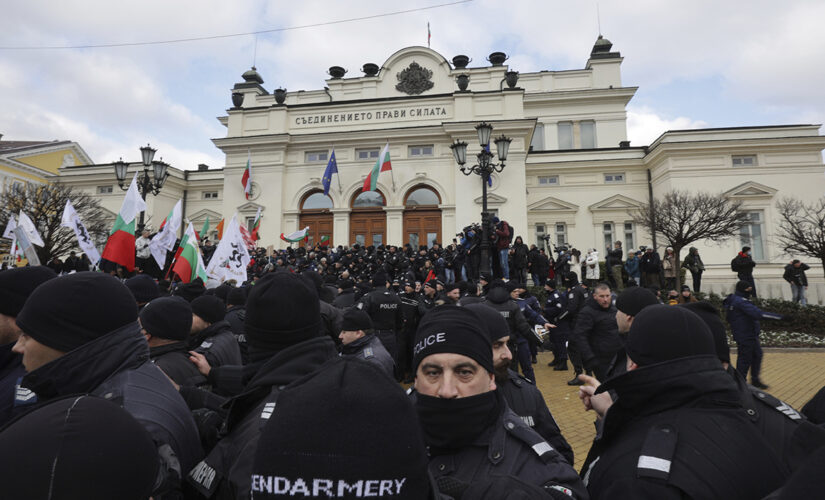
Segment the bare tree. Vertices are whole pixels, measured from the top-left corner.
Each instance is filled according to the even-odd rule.
[[[776,236],[785,253],[792,254],[800,254],[819,260],[825,270],[825,199],[821,198],[816,202],[808,204],[794,198],[783,198],[776,204],[780,222]]]
[[[746,221],[746,215],[740,211],[741,202],[731,200],[721,194],[713,194],[704,192],[690,193],[685,191],[671,190],[660,199],[654,199],[652,204],[644,204],[630,213],[635,223],[647,228],[650,234],[659,233],[673,249],[676,259],[675,265],[677,290],[681,287],[681,263],[680,254],[681,250],[693,243],[702,240],[721,242],[737,235]]]
[[[21,210],[33,220],[44,242],[44,246],[35,249],[42,264],[46,264],[55,256],[60,257],[78,249],[75,233],[70,229],[61,226],[62,216],[67,200],[71,200],[72,204],[92,237],[96,239],[102,235],[108,234],[108,224],[102,208],[97,200],[87,193],[75,190],[58,182],[50,184],[27,183],[24,188],[16,189],[9,188],[0,193],[0,226],[5,227],[11,215],[17,215]],[[3,246],[7,249],[11,241],[3,240]]]

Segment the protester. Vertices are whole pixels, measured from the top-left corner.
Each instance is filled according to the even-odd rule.
[[[672,247],[668,246],[662,259],[662,266],[665,289],[672,290],[676,288],[676,278],[678,270],[676,267],[676,256]]]
[[[701,292],[701,279],[702,273],[706,270],[698,250],[696,247],[690,247],[689,252],[682,263],[681,267],[686,268],[690,271],[693,281],[693,292]]]
[[[624,265],[624,268],[628,275],[628,279],[633,282],[637,285],[641,285],[641,280],[640,261],[639,256],[643,253],[639,252],[630,251]]]
[[[608,276],[608,280],[614,290],[620,291],[624,289],[624,280],[622,274],[622,260],[623,254],[621,241],[615,241],[613,249],[607,248],[606,264],[606,268]]]
[[[797,259],[794,259],[784,268],[783,279],[789,283],[791,287],[792,297],[792,301],[801,305],[807,305],[806,293],[808,286],[808,281],[805,273],[810,267]]]
[[[594,288],[592,297],[588,299],[577,316],[575,326],[571,340],[577,350],[581,355],[583,366],[588,370],[593,372],[597,379],[605,380],[611,362],[621,348],[621,341],[618,335],[616,320],[616,309],[612,302],[611,290],[607,284],[601,283]]]
[[[755,281],[753,275],[753,270],[756,265],[752,257],[752,249],[748,246],[743,246],[741,251],[737,255],[731,262],[731,269],[736,272],[739,280],[748,282],[751,286],[752,290],[749,294],[753,297],[757,297]]]

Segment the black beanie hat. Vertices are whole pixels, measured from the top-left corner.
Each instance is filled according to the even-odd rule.
[[[753,287],[753,285],[749,282],[743,280],[739,280],[741,281],[738,281],[735,288],[737,292],[746,293],[747,289]]]
[[[158,286],[154,279],[150,276],[146,274],[139,274],[126,280],[125,284],[134,297],[137,303],[144,304],[156,298],[160,295]]]
[[[224,319],[226,312],[226,306],[223,300],[214,295],[203,295],[191,301],[192,312],[208,323],[216,323]]]
[[[245,305],[247,296],[245,289],[241,288],[232,288],[228,293],[226,302],[228,306],[234,306]]]
[[[348,309],[344,312],[341,327],[341,331],[354,331],[361,330],[366,331],[373,328],[372,320],[368,314],[362,310],[353,307]]]
[[[503,337],[510,336],[509,326],[507,322],[499,311],[490,306],[486,303],[473,303],[463,307],[472,311],[477,314],[488,331],[488,337],[492,343]]]
[[[489,330],[482,325],[480,317],[474,312],[464,307],[447,305],[436,307],[428,312],[422,319],[417,329],[415,336],[413,364],[412,368],[415,373],[420,362],[429,355],[439,353],[454,353],[466,356],[476,361],[490,373],[494,372],[492,353],[492,346],[489,336]]]
[[[174,294],[182,297],[190,303],[196,298],[204,294],[205,288],[203,281],[199,278],[197,278],[189,283],[181,284],[176,288]]]
[[[226,303],[229,292],[234,288],[232,286],[226,283],[222,283],[222,284],[215,288],[213,294],[214,295],[222,300]]]
[[[717,356],[721,361],[730,363],[730,349],[726,329],[719,312],[710,302],[704,301],[686,303],[678,305],[696,313],[705,323],[708,327],[712,335]]]
[[[267,275],[256,283],[252,288],[247,300],[245,324],[245,333],[249,346],[265,352],[279,350],[320,335],[320,302],[316,291],[308,285],[299,275],[287,272],[275,272]]]
[[[389,280],[387,276],[384,272],[379,271],[372,277],[372,282],[375,287],[384,287]]]
[[[648,289],[640,287],[633,287],[625,290],[619,294],[616,300],[616,308],[627,315],[635,317],[643,308],[653,305],[660,304],[655,295]]]
[[[30,294],[41,284],[58,276],[51,268],[43,266],[31,266],[26,267],[10,269],[0,273],[0,314],[14,317],[18,315]]]
[[[712,334],[703,320],[694,313],[684,308],[661,305],[654,305],[645,308],[635,317],[630,329],[625,347],[628,357],[640,367],[680,358],[698,355],[716,355]]]
[[[352,289],[354,287],[354,283],[353,280],[349,279],[345,279],[341,281],[340,286],[341,289],[344,290]]]
[[[173,296],[157,298],[148,303],[139,314],[141,326],[146,332],[154,337],[165,339],[182,341],[188,338],[192,324],[192,307],[184,298]]]
[[[277,406],[261,432],[252,468],[251,489],[253,498],[360,498],[364,496],[418,500],[429,498],[429,484],[426,453],[419,423],[411,402],[402,389],[378,368],[362,360],[346,357],[333,359],[320,369],[292,384],[279,394]],[[307,429],[324,429],[324,432],[306,432]]]
[[[137,320],[137,307],[133,295],[118,279],[106,274],[94,272],[80,272],[45,282],[33,292],[16,319],[17,324],[25,334],[42,344],[62,352],[68,352],[80,346]]]
[[[150,435],[135,418],[119,406],[106,400],[90,396],[74,396],[52,401],[31,411],[8,426],[0,434],[0,480],[3,486],[2,498],[17,499],[51,498],[56,500],[68,498],[142,500],[151,495],[159,466],[157,450]]]
[[[509,280],[511,281],[506,282],[504,286],[508,292],[511,292],[519,288],[521,288],[518,283],[514,280]]]

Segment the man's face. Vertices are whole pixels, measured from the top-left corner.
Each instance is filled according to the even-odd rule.
[[[349,330],[342,330],[339,335],[339,339],[341,340],[343,345],[347,345],[358,339],[363,337],[365,335],[364,331],[360,330],[353,331]]]
[[[460,298],[460,290],[457,288],[455,288],[447,292],[447,296],[451,299],[455,301],[459,300]]]
[[[510,292],[510,298],[514,300],[518,299],[520,298],[520,294],[518,289],[515,289]]]
[[[16,342],[22,332],[17,326],[15,322],[15,317],[2,314],[0,314],[0,345],[4,345]]]
[[[427,396],[449,399],[468,397],[478,395],[496,389],[494,375],[488,372],[473,359],[463,355],[452,353],[437,353],[425,357],[419,365],[416,373],[415,384],[416,391]]]
[[[40,343],[23,333],[21,333],[12,351],[23,355],[22,363],[27,372],[31,372],[54,360],[60,358],[64,353]]]
[[[614,247],[617,249],[621,248],[621,243],[618,243],[618,242],[614,244]]]
[[[150,233],[149,232],[148,230],[145,230],[141,232],[143,238],[148,238]]]
[[[601,308],[609,308],[611,301],[611,294],[610,289],[606,288],[602,288],[595,290],[593,296],[594,298]]]
[[[617,309],[616,316],[616,320],[619,333],[627,333],[632,323],[632,317],[621,311]]]
[[[794,264],[793,262],[793,267],[795,268],[799,268],[801,266],[801,262],[795,262]]]
[[[506,377],[509,366],[512,360],[512,354],[507,344],[509,340],[510,336],[505,336],[494,341],[492,345],[494,366],[497,377]]]
[[[190,331],[191,334],[196,334],[207,328],[210,324],[197,315],[193,313],[193,318],[192,325]]]

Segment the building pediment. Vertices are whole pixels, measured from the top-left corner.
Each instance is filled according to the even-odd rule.
[[[253,212],[257,212],[258,209],[261,209],[262,213],[265,209],[265,206],[252,202],[248,202],[241,205],[236,208],[237,211],[242,213]]]
[[[499,195],[490,193],[487,196],[488,205],[494,205],[492,206],[502,205],[507,202],[507,198]],[[483,205],[483,197],[478,197],[473,201],[478,205]]]
[[[623,195],[617,194],[589,206],[589,210],[592,212],[617,211],[622,211],[631,210],[640,207],[643,203]]]
[[[527,207],[529,212],[540,212],[563,213],[574,213],[578,212],[579,206],[551,196],[535,202]]]
[[[741,198],[746,198],[750,199],[755,198],[771,198],[776,194],[777,190],[768,186],[752,181],[750,181],[739,185],[723,193],[726,197]]]
[[[209,209],[203,209],[188,215],[188,219],[193,222],[198,221],[205,221],[208,216],[210,220],[210,222],[215,223],[215,224],[220,221],[224,217],[219,213]]]

